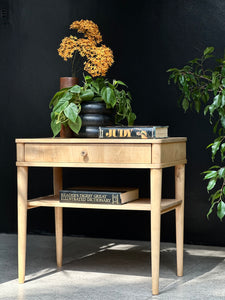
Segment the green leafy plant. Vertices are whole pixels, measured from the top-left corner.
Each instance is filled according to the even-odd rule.
[[[81,108],[81,103],[85,101],[104,101],[106,104],[106,108],[115,108],[115,124],[118,124],[126,118],[128,125],[133,125],[136,115],[132,111],[131,103],[132,99],[130,92],[123,89],[121,87],[127,88],[126,84],[118,80],[113,80],[112,84],[107,79],[100,77],[94,79],[90,76],[85,76],[85,81],[83,86],[76,85],[72,87],[62,89],[56,93],[49,104],[49,108],[52,108],[51,117],[51,127],[54,137],[60,132],[61,125],[68,126],[78,135],[82,125],[82,121],[79,115]]]
[[[204,176],[204,180],[208,181],[207,186],[207,190],[210,194],[209,200],[211,204],[207,216],[208,218],[216,206],[217,210],[217,216],[222,220],[225,214],[225,168],[224,164],[225,156],[225,57],[216,60],[213,54],[215,48],[211,47],[207,47],[200,58],[196,58],[190,61],[182,69],[172,68],[166,72],[170,72],[169,79],[169,83],[172,81],[176,84],[181,92],[181,96],[179,101],[185,112],[190,108],[195,110],[199,113],[203,107],[204,115],[208,115],[210,123],[213,127],[213,131],[217,136],[215,139],[207,148],[211,148],[211,157],[213,163],[218,156],[218,158],[222,166],[216,165],[211,166],[207,171],[203,172]]]

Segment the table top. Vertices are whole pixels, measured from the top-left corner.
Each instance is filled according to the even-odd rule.
[[[154,144],[171,143],[182,142],[186,142],[188,138],[184,137],[167,137],[169,138],[165,138],[143,139],[111,139],[89,138],[18,138],[14,141],[17,143],[35,143],[46,144],[44,143],[53,144],[94,144],[92,143],[99,144]]]

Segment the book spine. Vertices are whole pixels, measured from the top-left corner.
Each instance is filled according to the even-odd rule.
[[[103,192],[99,192],[71,191],[66,191],[61,190],[59,194],[60,194],[60,202],[80,203],[104,204],[108,204],[117,205],[121,204],[121,200],[120,193],[113,193],[107,192],[108,193]]]
[[[110,139],[116,138],[143,139],[155,138],[156,136],[156,128],[154,127],[149,127],[137,128],[133,127],[127,128],[128,127],[123,128],[109,127],[111,128],[103,127],[99,127],[99,138],[112,138]]]

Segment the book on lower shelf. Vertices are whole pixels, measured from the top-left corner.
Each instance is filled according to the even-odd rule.
[[[141,139],[162,138],[167,138],[168,136],[168,126],[149,126],[145,125],[147,126],[105,126],[99,127],[99,138],[106,138],[110,139],[116,138],[137,139]]]
[[[139,198],[139,189],[137,188],[118,187],[118,188],[112,187],[114,188],[108,187],[110,188],[100,187],[75,187],[77,188],[72,188],[64,190],[59,190],[59,196],[60,202],[78,203],[91,204],[101,204],[120,205],[135,200]]]

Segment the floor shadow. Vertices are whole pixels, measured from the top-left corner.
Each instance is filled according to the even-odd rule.
[[[45,277],[60,271],[74,271],[120,274],[125,275],[151,277],[150,248],[150,242],[108,240],[104,239],[99,239],[68,237],[64,237],[64,262],[62,268],[57,269],[55,261],[55,238],[44,236],[28,236],[27,249],[26,283],[40,278]],[[195,278],[214,269],[225,258],[221,255],[217,256],[215,250],[213,255],[208,255],[207,251],[204,256],[200,254],[201,249],[189,251],[185,249],[184,254],[184,276],[182,280],[190,280],[194,276]],[[0,234],[0,283],[8,282],[17,278],[17,235],[3,238]],[[164,243],[160,255],[160,278],[171,278],[176,279],[176,253],[175,246],[170,246]]]

